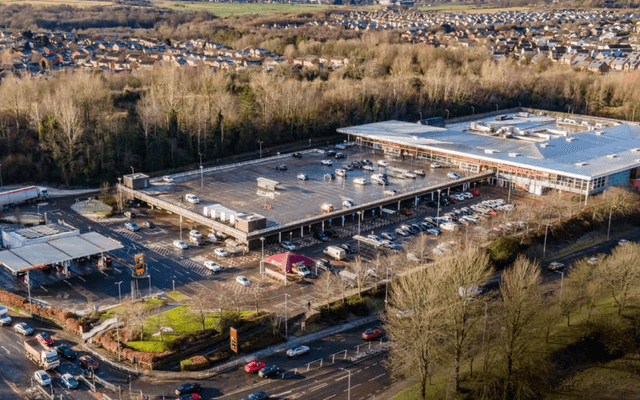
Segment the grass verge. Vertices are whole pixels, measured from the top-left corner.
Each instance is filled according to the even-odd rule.
[[[173,1],[166,0],[155,2],[157,6],[178,10],[188,11],[195,10],[202,10],[210,12],[220,17],[226,17],[234,15],[259,14],[264,15],[271,13],[278,12],[282,13],[284,12],[295,13],[322,10],[330,6],[326,5],[296,4],[277,4],[255,3],[221,3],[199,2]]]
[[[169,291],[171,292],[167,292],[166,295],[173,300],[177,302],[181,302],[189,298],[185,295],[180,292],[176,291]]]

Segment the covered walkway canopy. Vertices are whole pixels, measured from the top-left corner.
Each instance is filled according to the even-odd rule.
[[[313,265],[314,261],[307,257],[289,252],[272,255],[262,260],[266,263],[272,264],[277,266],[283,269],[288,273],[292,273],[292,266],[296,264],[301,263],[307,265]]]
[[[119,249],[123,247],[121,243],[95,232],[90,232],[74,236],[66,237],[45,242],[16,248],[0,252],[0,263],[15,275],[21,272],[42,268],[47,265],[68,261]]]

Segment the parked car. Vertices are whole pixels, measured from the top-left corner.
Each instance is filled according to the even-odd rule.
[[[98,363],[94,360],[93,360],[91,356],[87,355],[84,355],[79,358],[79,363],[81,368],[86,369],[94,369],[94,370],[98,368]]]
[[[302,154],[298,152],[296,152],[291,155],[295,158],[301,159],[302,158]]]
[[[201,396],[199,394],[195,393],[185,393],[187,394],[183,394],[176,398],[176,400],[201,400]]]
[[[548,270],[553,271],[560,270],[564,269],[564,264],[556,261],[552,262],[547,266],[547,268]]]
[[[632,242],[628,241],[630,240],[625,239],[621,239],[620,241],[619,239],[618,245],[626,245]]]
[[[217,248],[213,250],[214,255],[215,255],[219,257],[228,257],[228,254],[225,249],[221,248]]]
[[[255,392],[246,397],[245,397],[241,400],[264,400],[269,398],[269,397],[266,392],[262,391],[258,391],[260,392]]]
[[[597,256],[593,256],[588,259],[587,262],[590,265],[595,265],[599,262],[599,258]]]
[[[188,249],[188,246],[184,241],[180,240],[174,240],[173,242],[173,246],[181,250]]]
[[[334,230],[330,228],[327,228],[323,231],[325,235],[331,238],[336,237],[338,236],[337,232]]]
[[[259,361],[254,360],[249,362],[244,366],[244,370],[249,373],[255,373],[259,371],[265,367],[265,363],[261,361]]]
[[[35,337],[43,346],[50,347],[55,343],[48,333],[44,332],[39,332]]]
[[[321,211],[324,212],[330,212],[334,211],[334,207],[330,204],[326,203],[321,206]]]
[[[310,348],[307,346],[301,346],[293,348],[292,348],[288,350],[287,351],[286,353],[288,357],[295,357],[303,355],[309,352],[310,352]]]
[[[175,391],[176,395],[188,394],[195,393],[200,393],[201,391],[201,385],[197,383],[186,383],[177,387]]]
[[[32,335],[34,331],[33,330],[30,326],[25,323],[21,322],[14,325],[14,331],[23,335],[26,336]]]
[[[377,329],[371,328],[364,331],[361,336],[365,340],[370,340],[375,339],[381,336],[383,332],[379,329]]]
[[[77,389],[79,385],[79,383],[74,377],[74,376],[69,373],[64,373],[66,374],[62,375],[61,380],[62,384],[68,389]]]
[[[364,171],[365,170],[370,171],[374,171],[374,167],[372,165],[366,164],[363,166]]]
[[[385,196],[394,196],[398,195],[398,191],[397,190],[389,189],[387,190],[385,190],[384,193]]]
[[[345,243],[341,244],[340,243],[340,247],[344,249],[347,253],[351,254],[355,254],[357,253],[357,249],[349,244]]]
[[[200,239],[202,238],[202,234],[197,230],[193,229],[189,231],[189,236],[194,237],[198,239]]]
[[[332,272],[335,270],[334,269],[330,262],[325,259],[320,259],[316,261],[316,264],[317,268],[330,272]]]
[[[326,234],[321,231],[316,231],[312,234],[314,238],[323,242],[327,242],[329,239]]]
[[[387,179],[379,178],[381,179],[377,179],[376,182],[377,184],[383,186],[387,186],[389,185],[389,181]]]
[[[344,159],[345,157],[344,153],[343,153],[340,152],[335,154],[335,159]]]
[[[326,155],[329,156],[335,156],[336,152],[335,150],[327,150]]]
[[[281,242],[280,241],[280,246],[287,250],[292,251],[293,251],[297,250],[297,246],[293,243],[290,241],[285,240]]]
[[[163,176],[162,179],[164,182],[169,183],[174,183],[174,179],[172,177],[168,176]]]
[[[431,168],[441,168],[442,166],[442,165],[436,162],[432,163],[430,165]]]
[[[369,234],[368,236],[367,234],[367,239],[368,239],[379,242],[381,241],[381,238],[378,236],[374,234]]]
[[[69,346],[65,344],[60,344],[56,346],[56,350],[57,350],[59,356],[68,360],[75,360],[77,356],[77,353]]]
[[[131,219],[136,217],[136,214],[135,213],[130,211],[126,211],[125,213],[124,211],[124,216]]]
[[[200,202],[199,198],[196,195],[192,194],[186,194],[185,196],[185,200],[190,203],[195,204],[199,204]]]
[[[427,230],[427,232],[428,234],[436,236],[441,234],[442,231],[439,229],[435,228],[431,228]]]
[[[396,228],[394,232],[398,235],[402,237],[406,237],[410,236],[410,233],[408,231],[401,228]]]
[[[276,167],[277,172],[278,171],[287,171],[288,169],[287,165],[283,164],[281,164]]]
[[[393,241],[397,238],[392,234],[387,232],[383,232],[379,235],[383,238],[392,241]]]
[[[205,261],[204,264],[205,268],[206,268],[215,273],[223,271],[224,269],[221,265],[213,261],[209,260],[207,261]]]
[[[52,381],[50,376],[43,370],[39,370],[35,372],[33,376],[34,380],[42,386],[48,386],[52,384]]]
[[[242,275],[236,277],[236,281],[239,285],[244,286],[248,286],[251,284],[250,280],[246,277]]]
[[[297,179],[300,180],[305,181],[309,179],[308,175],[304,173],[301,173],[297,175]]]
[[[258,374],[261,377],[266,379],[267,378],[273,378],[277,377],[281,375],[283,371],[278,367],[275,365],[270,365],[272,366],[267,366],[260,370]]]
[[[413,171],[414,174],[420,176],[426,176],[426,174],[425,170],[419,169],[417,169]]]
[[[142,226],[146,228],[153,229],[155,228],[155,224],[152,222],[147,220],[142,222]]]
[[[400,210],[400,214],[407,216],[411,216],[413,215],[412,211],[406,208],[402,208],[404,209]]]
[[[385,168],[389,166],[389,163],[387,161],[383,160],[379,160],[377,163],[378,166],[381,167]]]
[[[333,165],[333,161],[329,159],[324,159],[326,160],[322,160],[321,163],[324,166],[331,166]]]

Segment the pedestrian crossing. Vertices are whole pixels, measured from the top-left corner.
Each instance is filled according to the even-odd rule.
[[[116,232],[130,240],[133,240],[137,241],[142,239],[143,238],[139,235],[135,233],[122,228],[120,228],[113,230]]]
[[[253,295],[256,291],[260,289],[257,281],[252,280],[252,284],[248,286],[244,286],[240,285],[234,280],[229,280],[223,283],[222,282],[222,287],[226,290],[232,291],[235,293],[246,295]]]
[[[160,255],[165,256],[165,257],[173,254],[173,251],[169,249],[164,245],[155,243],[147,245],[148,249]]]
[[[111,220],[105,219],[98,219],[94,221],[101,225],[107,227],[112,225],[115,223]]]
[[[208,277],[212,274],[211,273],[210,271],[200,264],[190,259],[183,259],[178,261],[178,263],[187,268],[193,272],[203,277]]]

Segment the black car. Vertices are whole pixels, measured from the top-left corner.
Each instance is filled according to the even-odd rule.
[[[320,259],[316,261],[316,266],[320,269],[331,272],[335,271],[330,262],[325,259]]]
[[[144,227],[152,229],[155,228],[155,224],[153,222],[149,221],[145,221],[140,224]]]
[[[276,170],[281,171],[287,171],[288,169],[288,168],[285,164],[281,164],[277,166],[276,165]]]
[[[295,158],[301,159],[302,158],[302,154],[298,152],[296,152],[291,155]]]
[[[75,360],[77,357],[77,353],[69,346],[65,344],[61,344],[55,347],[60,357],[64,358],[68,360]]]
[[[271,378],[276,377],[282,374],[282,370],[278,367],[276,365],[272,365],[270,366],[266,366],[259,371],[258,375],[263,378]]]
[[[352,254],[353,254],[357,253],[357,249],[350,245],[346,243],[344,243],[339,246],[344,249],[347,253]]]
[[[201,385],[196,383],[185,383],[176,388],[175,393],[178,395],[186,394],[191,393],[200,393],[201,389]]]
[[[336,231],[330,228],[328,228],[324,230],[324,234],[328,236],[329,237],[336,237],[338,236]]]
[[[443,206],[449,206],[451,203],[448,199],[444,198],[443,197],[440,201],[440,204]]]
[[[320,231],[317,231],[313,233],[313,236],[314,238],[323,242],[327,242],[329,240],[328,236],[324,233]]]
[[[336,153],[335,155],[335,159],[344,159],[345,157],[344,153]]]
[[[326,153],[327,156],[334,156],[336,153],[336,151],[332,150],[328,150]]]
[[[269,398],[269,397],[266,392],[261,391],[259,392],[255,392],[248,396],[242,399],[245,400],[264,400]]]

